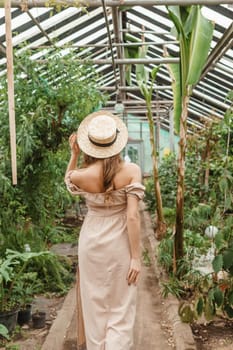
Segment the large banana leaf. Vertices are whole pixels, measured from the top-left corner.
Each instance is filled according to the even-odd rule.
[[[175,130],[179,133],[179,120],[181,115],[182,105],[182,99],[187,93],[191,93],[192,86],[198,82],[209,51],[210,46],[213,33],[213,24],[202,15],[200,6],[195,5],[191,6],[167,6],[169,16],[173,22],[176,36],[179,41],[180,47],[180,64],[178,65],[172,64],[168,65],[169,70],[172,81],[172,86],[174,102],[173,101],[174,109],[174,118]]]
[[[169,16],[173,22],[174,25],[176,30],[177,36],[178,41],[179,39],[180,47],[180,62],[181,78],[180,82],[181,86],[181,91],[180,89],[181,96],[183,96],[186,90],[185,85],[186,79],[188,75],[189,59],[189,36],[187,32],[184,30],[187,29],[185,25],[187,18],[189,18],[188,14],[190,10],[190,7],[184,8],[180,6],[167,6]],[[185,10],[186,12],[184,16],[184,14]]]
[[[133,59],[137,59],[139,56],[139,46],[137,45],[133,46],[132,45],[128,46],[125,46],[124,51],[125,58]],[[125,72],[126,80],[129,86],[131,85],[132,66],[131,64],[127,64],[126,66],[125,64]],[[131,43],[138,42],[140,41],[127,33],[124,37],[124,40]]]
[[[196,13],[195,24],[192,31],[190,45],[190,49],[189,68],[188,75],[186,83],[189,85],[193,85],[197,83],[199,79],[202,72],[203,67],[206,61],[210,47],[213,34],[214,24],[203,16],[200,8]]]
[[[177,33],[177,38],[180,43],[180,50],[182,73],[182,95],[185,90],[185,85],[193,85],[197,83],[199,79],[209,51],[213,33],[214,26],[212,22],[208,20],[202,15],[200,6],[198,5],[184,7],[180,6],[167,6],[169,16],[173,22]]]
[[[149,73],[147,69],[146,71],[144,64],[136,64],[136,79],[138,83],[147,83],[149,79]],[[146,45],[141,45],[143,46],[139,47],[139,53],[138,57],[141,59],[147,58],[146,57],[146,55],[148,50],[148,46]]]
[[[168,64],[168,67],[169,73],[172,79],[173,102],[173,109],[174,127],[176,132],[179,133],[180,127],[180,119],[182,108],[181,80],[180,68],[180,64]]]

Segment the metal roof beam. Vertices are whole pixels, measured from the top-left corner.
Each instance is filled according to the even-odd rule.
[[[122,103],[125,105],[145,105],[145,103],[146,103],[144,99],[140,99],[142,100],[122,100]],[[152,101],[152,105],[154,105],[154,106],[158,104],[161,105],[170,105],[174,102],[171,100],[154,100],[156,101]],[[115,101],[108,101],[107,100],[106,105],[111,105],[115,104]]]
[[[118,86],[119,91],[120,90],[127,91],[140,91],[140,88],[137,86]],[[166,90],[170,89],[171,91],[172,87],[173,86],[169,85],[167,86],[156,86],[152,89],[157,90]],[[103,87],[100,87],[100,90],[105,91],[114,91],[115,89],[115,87],[113,86],[107,86]]]
[[[118,80],[116,66],[115,58],[113,49],[112,44],[112,39],[111,35],[109,22],[108,17],[108,15],[106,7],[105,0],[101,0],[101,4],[102,4],[105,21],[107,31],[107,35],[109,43],[109,46],[111,54],[111,59],[113,70],[115,81],[115,85],[117,91],[118,89]]]
[[[179,58],[160,58],[152,59],[149,58],[145,59],[115,59],[115,64],[162,64],[173,63],[177,63],[179,62]],[[110,59],[78,59],[74,61],[83,63],[102,64],[108,65],[112,65],[112,60]],[[38,59],[34,61],[36,61],[40,63],[45,63],[48,61],[45,59]]]
[[[153,42],[155,41],[136,42],[134,43],[121,42],[117,43],[113,42],[112,45],[114,47],[127,47],[136,46],[149,45],[162,46],[172,44],[177,44],[178,42],[179,41],[174,41],[170,40],[172,41]],[[59,46],[59,48],[89,48],[87,47],[94,48],[109,48],[109,44],[98,44],[95,43],[91,44],[78,44]],[[42,49],[46,48],[47,49],[49,48],[48,45],[40,45],[38,46],[30,46],[30,48],[31,50]]]
[[[38,21],[37,20],[30,12],[28,9],[24,12],[26,12],[33,22],[39,29],[41,33],[45,36],[50,44],[53,45],[53,43],[46,32],[42,27]]]
[[[179,5],[183,6],[196,5],[210,5],[229,4],[233,4],[233,0],[106,0],[105,3],[106,6],[114,7],[119,6],[141,6],[148,7],[156,5]],[[48,2],[45,0],[29,0],[25,2],[20,0],[11,0],[11,7],[25,7],[29,8],[36,7],[44,7],[48,6]],[[78,3],[80,6],[89,7],[98,7],[102,6],[101,0],[89,0],[89,2],[85,0],[80,0]],[[66,6],[77,7],[77,2],[77,0],[67,0],[65,1],[61,0],[57,0],[52,3],[51,8],[57,5]],[[0,7],[4,7],[4,0],[0,0]]]
[[[120,32],[120,14],[118,8],[114,7],[113,9],[112,7],[112,16],[113,26],[114,32],[115,44],[121,44],[122,40],[122,36]],[[120,85],[125,85],[125,68],[123,65],[119,65]],[[117,56],[118,59],[122,59],[124,58],[124,54],[123,49],[121,46],[116,46]],[[125,99],[125,91],[120,91],[119,97],[117,92],[117,100],[118,98],[121,100]]]

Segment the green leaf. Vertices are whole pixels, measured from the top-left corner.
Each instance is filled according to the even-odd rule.
[[[180,319],[181,317],[182,322],[189,323],[193,322],[195,314],[194,316],[194,314],[193,310],[192,310],[190,305],[186,304],[181,304],[178,311],[179,313]]]
[[[144,64],[136,64],[136,76],[137,82],[142,82],[147,83],[149,79],[149,73],[147,69],[146,71]],[[139,58],[143,59],[144,57],[145,59],[148,50],[148,46],[146,45],[142,45],[144,46],[139,47]]]
[[[191,6],[190,9],[189,13],[186,20],[185,21],[184,26],[184,30],[187,37],[192,31],[195,25],[197,15],[198,7],[199,6]]]
[[[223,292],[217,287],[214,290],[214,300],[217,306],[220,307],[222,305],[224,298]]]
[[[207,298],[205,303],[204,312],[205,317],[207,321],[209,321],[213,319],[215,312],[212,302]]]
[[[225,305],[224,310],[229,318],[233,318],[233,309],[230,305],[226,304],[228,305]]]
[[[149,97],[149,92],[145,84],[138,82],[140,89],[140,90],[142,94],[145,98],[147,101],[148,95]]]
[[[227,93],[227,98],[233,101],[233,90],[230,90],[228,94]]]
[[[169,16],[173,22],[175,26],[177,35],[177,38],[179,38],[179,36],[182,30],[183,30],[182,25],[182,23],[180,13],[180,7],[178,6],[167,6],[167,8]]]
[[[229,269],[229,272],[230,276],[233,276],[233,267],[232,265]]]
[[[181,97],[182,93],[181,88],[181,78],[180,65],[178,64],[169,64],[167,65],[172,81],[173,101],[173,109],[174,127],[176,132],[179,133],[180,127],[180,120],[182,109],[182,102]]]
[[[125,57],[128,58],[137,59],[139,56],[139,46],[135,45],[135,46],[130,45],[125,47],[124,50]],[[127,64],[125,67],[125,70],[126,80],[129,85],[131,85],[131,79],[132,73],[131,75],[132,70],[132,66],[131,64]],[[128,43],[138,42],[139,40],[128,34],[126,34],[125,37],[125,41],[130,42]]]
[[[230,305],[233,305],[233,291],[230,291],[228,295],[228,301]]]
[[[209,52],[210,47],[213,34],[214,25],[202,15],[200,6],[197,6],[198,11],[196,11],[195,25],[193,27],[189,51],[190,55],[189,64],[189,68],[188,72],[187,81],[186,81],[188,85],[193,85],[197,83],[200,77]]]
[[[202,312],[203,312],[204,302],[202,297],[201,296],[198,300],[197,304],[196,305],[196,309],[198,316],[201,316]]]
[[[211,301],[211,304],[214,300],[214,290],[215,289],[211,288],[208,293],[208,299],[210,303]]]
[[[186,19],[186,14],[184,17],[182,11],[188,12],[188,7],[183,8],[180,6],[167,6],[169,16],[173,22],[175,26],[177,33],[177,39],[179,40],[180,52],[180,84],[181,94],[180,99],[185,94],[186,90],[185,85],[187,77],[189,61],[188,39],[185,32],[184,28],[184,24]]]
[[[8,329],[2,324],[0,324],[0,336],[4,337],[5,339],[10,340],[9,333]]]
[[[226,243],[225,242],[223,234],[220,232],[219,232],[215,235],[214,240],[215,244],[217,249],[219,250],[223,247],[224,247]]]
[[[216,256],[215,257],[212,262],[212,265],[214,272],[218,273],[218,272],[222,270],[223,264],[223,258],[222,254],[220,254]]]
[[[126,80],[129,86],[131,85],[131,76],[132,66],[131,64],[127,64],[126,66],[125,64],[125,74]],[[127,58],[129,58],[130,57],[129,52],[127,47],[125,47],[124,51],[126,59]]]
[[[153,80],[155,80],[158,72],[161,66],[160,65],[158,66],[153,68],[151,72],[151,76]]]
[[[232,267],[233,265],[233,249],[226,249],[224,253],[223,254],[223,265],[225,269],[228,269]]]
[[[223,193],[227,190],[228,186],[228,184],[227,179],[222,177],[219,182],[219,187],[221,192]]]

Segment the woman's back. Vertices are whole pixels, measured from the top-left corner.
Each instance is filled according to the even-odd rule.
[[[94,193],[101,193],[105,192],[104,184],[103,171],[103,165],[102,160],[99,160],[85,168],[74,170],[70,176],[72,182],[83,190],[87,192]],[[140,169],[137,164],[132,163],[128,163],[122,162],[119,166],[118,170],[114,176],[112,180],[112,186],[109,187],[109,190],[113,189],[115,190],[120,189],[132,183],[137,182],[141,182],[141,173]]]

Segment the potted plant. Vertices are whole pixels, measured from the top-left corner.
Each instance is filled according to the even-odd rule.
[[[24,288],[28,275],[25,275],[27,265],[30,260],[41,255],[50,254],[50,252],[45,251],[36,253],[32,252],[20,252],[7,249],[6,253],[4,258],[0,259],[0,323],[4,325],[8,329],[9,333],[13,331],[15,327],[17,322],[18,313],[20,305],[26,305],[27,301],[31,300],[32,294],[32,290],[33,289],[29,290],[29,285],[27,289]]]
[[[17,262],[13,262],[10,258],[6,257],[5,259],[0,259],[0,323],[7,328],[10,333],[14,330],[17,320],[18,306],[16,301],[13,295],[11,295],[11,286],[14,276],[14,266]]]
[[[31,315],[32,303],[34,295],[39,291],[41,287],[41,283],[38,279],[37,272],[25,272],[21,277],[14,285],[13,289],[13,293],[16,295],[19,302],[19,308],[18,317],[17,321],[19,325],[22,325],[30,322],[31,318]]]
[[[32,314],[32,320],[33,328],[37,329],[45,327],[46,319],[46,313],[47,312],[43,311],[36,310],[35,313]]]

